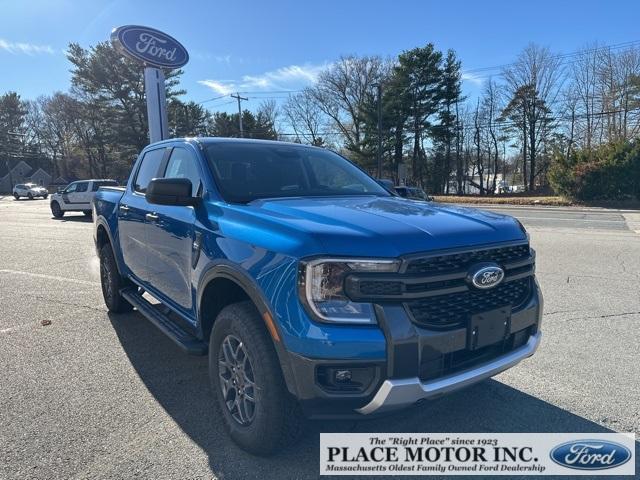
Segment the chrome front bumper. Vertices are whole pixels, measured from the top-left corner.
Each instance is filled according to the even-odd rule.
[[[474,368],[432,381],[422,383],[419,378],[391,379],[384,381],[371,401],[366,405],[356,410],[359,413],[365,415],[383,412],[409,406],[422,399],[431,399],[452,392],[493,376],[512,367],[524,359],[534,354],[540,342],[542,333],[538,332],[530,337],[527,343],[521,347],[507,354]]]

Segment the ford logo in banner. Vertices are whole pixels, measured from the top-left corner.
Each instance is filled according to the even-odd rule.
[[[477,288],[482,289],[487,289],[492,288],[501,283],[504,277],[504,271],[501,267],[494,263],[482,263],[473,266],[470,271],[467,278],[470,283]]]
[[[631,457],[631,451],[626,447],[620,444],[608,441],[591,439],[567,442],[559,445],[550,452],[550,456],[553,461],[559,465],[573,469],[584,470],[599,470],[612,468],[625,464]]]
[[[187,50],[176,40],[172,37],[162,32],[152,28],[134,25],[128,25],[119,27],[113,30],[111,36],[111,40],[114,45],[126,55],[149,66],[161,68],[174,69],[182,67],[188,62],[189,58]]]

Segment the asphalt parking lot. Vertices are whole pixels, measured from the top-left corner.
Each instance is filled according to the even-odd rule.
[[[306,434],[292,447],[272,458],[252,457],[235,446],[225,434],[211,407],[206,358],[188,357],[137,313],[118,316],[108,315],[100,293],[98,266],[92,242],[92,223],[81,214],[69,214],[60,220],[53,220],[46,200],[16,201],[8,196],[0,199],[0,459],[0,479],[151,478],[318,478],[319,466],[319,431],[396,432],[640,432],[640,216],[636,213],[601,210],[511,207],[495,209],[518,217],[528,228],[538,256],[537,271],[545,297],[544,338],[537,355],[493,379],[456,394],[386,418],[362,422],[327,422],[309,425]],[[640,470],[636,447],[636,472]]]

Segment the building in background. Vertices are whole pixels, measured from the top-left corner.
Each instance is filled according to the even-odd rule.
[[[48,188],[52,182],[52,176],[43,169],[39,168],[34,170],[26,161],[20,161],[10,169],[6,163],[0,164],[0,193],[11,193],[14,185],[21,183],[33,183]]]

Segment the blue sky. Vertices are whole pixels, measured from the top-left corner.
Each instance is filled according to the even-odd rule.
[[[279,101],[288,94],[281,91],[297,90],[311,83],[322,68],[342,54],[378,54],[392,57],[404,50],[432,42],[441,50],[453,48],[462,60],[464,71],[510,63],[527,43],[535,42],[560,53],[572,52],[596,41],[604,45],[640,40],[640,1],[621,1],[489,1],[383,1],[325,0],[317,2],[289,1],[184,1],[0,0],[0,60],[3,66],[0,78],[0,93],[12,89],[28,99],[69,88],[69,63],[63,54],[68,42],[77,42],[86,47],[107,39],[112,28],[124,24],[148,25],[167,32],[182,42],[190,52],[191,59],[184,69],[181,85],[188,90],[186,98],[201,101],[237,90],[248,92],[250,109],[257,107],[262,99],[272,97]],[[473,96],[483,78],[466,74],[465,90]],[[235,108],[228,98],[203,104],[214,110],[231,110]]]

